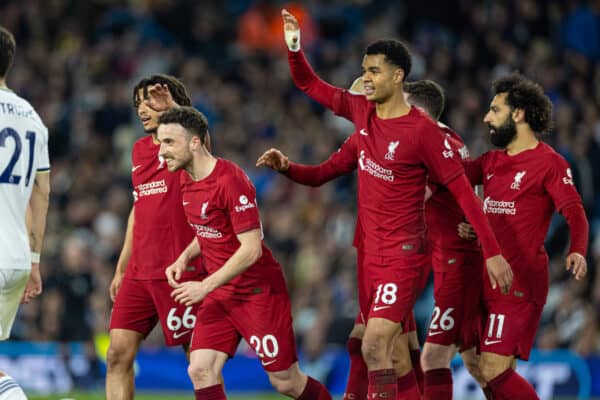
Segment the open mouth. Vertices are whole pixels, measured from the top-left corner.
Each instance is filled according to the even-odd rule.
[[[373,95],[375,91],[374,87],[371,85],[364,85],[363,90],[365,95],[370,96],[368,95]]]

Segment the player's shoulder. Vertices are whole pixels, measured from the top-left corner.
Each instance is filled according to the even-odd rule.
[[[572,174],[570,165],[566,158],[558,152],[551,146],[544,142],[540,142],[536,150],[537,156],[534,160],[545,172],[553,174],[560,173],[566,171],[567,175]]]
[[[243,182],[252,186],[253,186],[252,182],[242,167],[241,167],[233,161],[221,158],[217,158],[218,162],[216,168],[217,175],[216,177],[218,180],[220,185],[227,187],[230,185],[235,185]]]
[[[440,133],[444,133],[439,122],[434,120],[426,113],[422,110],[415,106],[411,106],[411,109],[408,116],[409,116],[408,120],[413,124],[416,129],[420,131],[424,130],[433,131]]]
[[[464,143],[464,142],[461,136],[453,129],[447,125],[437,120],[437,124],[441,131],[447,135],[449,135],[453,139],[462,143]]]
[[[41,118],[31,103],[11,90],[0,90],[0,102],[5,103],[11,103],[15,105],[19,108],[19,113],[24,116],[28,117],[28,120],[35,124],[45,132],[47,133],[47,128],[43,122]]]
[[[157,149],[158,145],[153,142],[152,135],[145,135],[134,142],[132,149],[132,155],[134,158],[139,157],[145,158],[148,154],[153,153],[151,154],[157,153]]]
[[[551,146],[543,141],[540,141],[536,149],[537,156],[546,159],[555,161],[559,160],[562,162],[566,162],[566,159]]]
[[[232,161],[222,158],[217,158],[218,165],[217,165],[219,177],[223,179],[228,179],[240,177],[240,176],[244,177],[247,175],[244,171],[239,165]]]
[[[154,145],[151,135],[146,135],[142,137],[141,137],[134,142],[133,149],[136,150],[140,150],[148,148]]]

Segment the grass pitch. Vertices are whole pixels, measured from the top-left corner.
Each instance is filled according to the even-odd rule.
[[[46,396],[29,396],[29,400],[102,400],[105,398],[103,392],[78,392],[69,394]],[[155,392],[151,393],[137,392],[135,396],[135,400],[190,400],[194,398],[193,393],[172,393],[168,392],[160,393]],[[274,394],[257,394],[255,395],[228,395],[228,400],[281,400],[287,398],[283,396]]]

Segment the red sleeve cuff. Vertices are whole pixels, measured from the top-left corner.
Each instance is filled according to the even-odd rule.
[[[577,202],[562,209],[561,212],[567,221],[570,229],[571,237],[571,244],[569,254],[575,252],[580,254],[585,257],[586,256],[589,240],[589,224],[585,212],[581,203]]]

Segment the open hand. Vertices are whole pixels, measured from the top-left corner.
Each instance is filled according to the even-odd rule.
[[[287,156],[277,149],[271,148],[261,155],[258,159],[256,163],[256,167],[262,166],[266,166],[270,168],[280,172],[286,172],[289,168],[289,160]]]
[[[152,109],[159,112],[165,111],[178,106],[174,100],[166,84],[155,84],[147,87],[148,93],[148,98],[144,100],[147,106]]]
[[[296,18],[289,12],[283,8],[281,12],[283,21],[284,33],[285,40],[288,47],[291,51],[298,51],[300,47],[300,27],[298,22]]]

